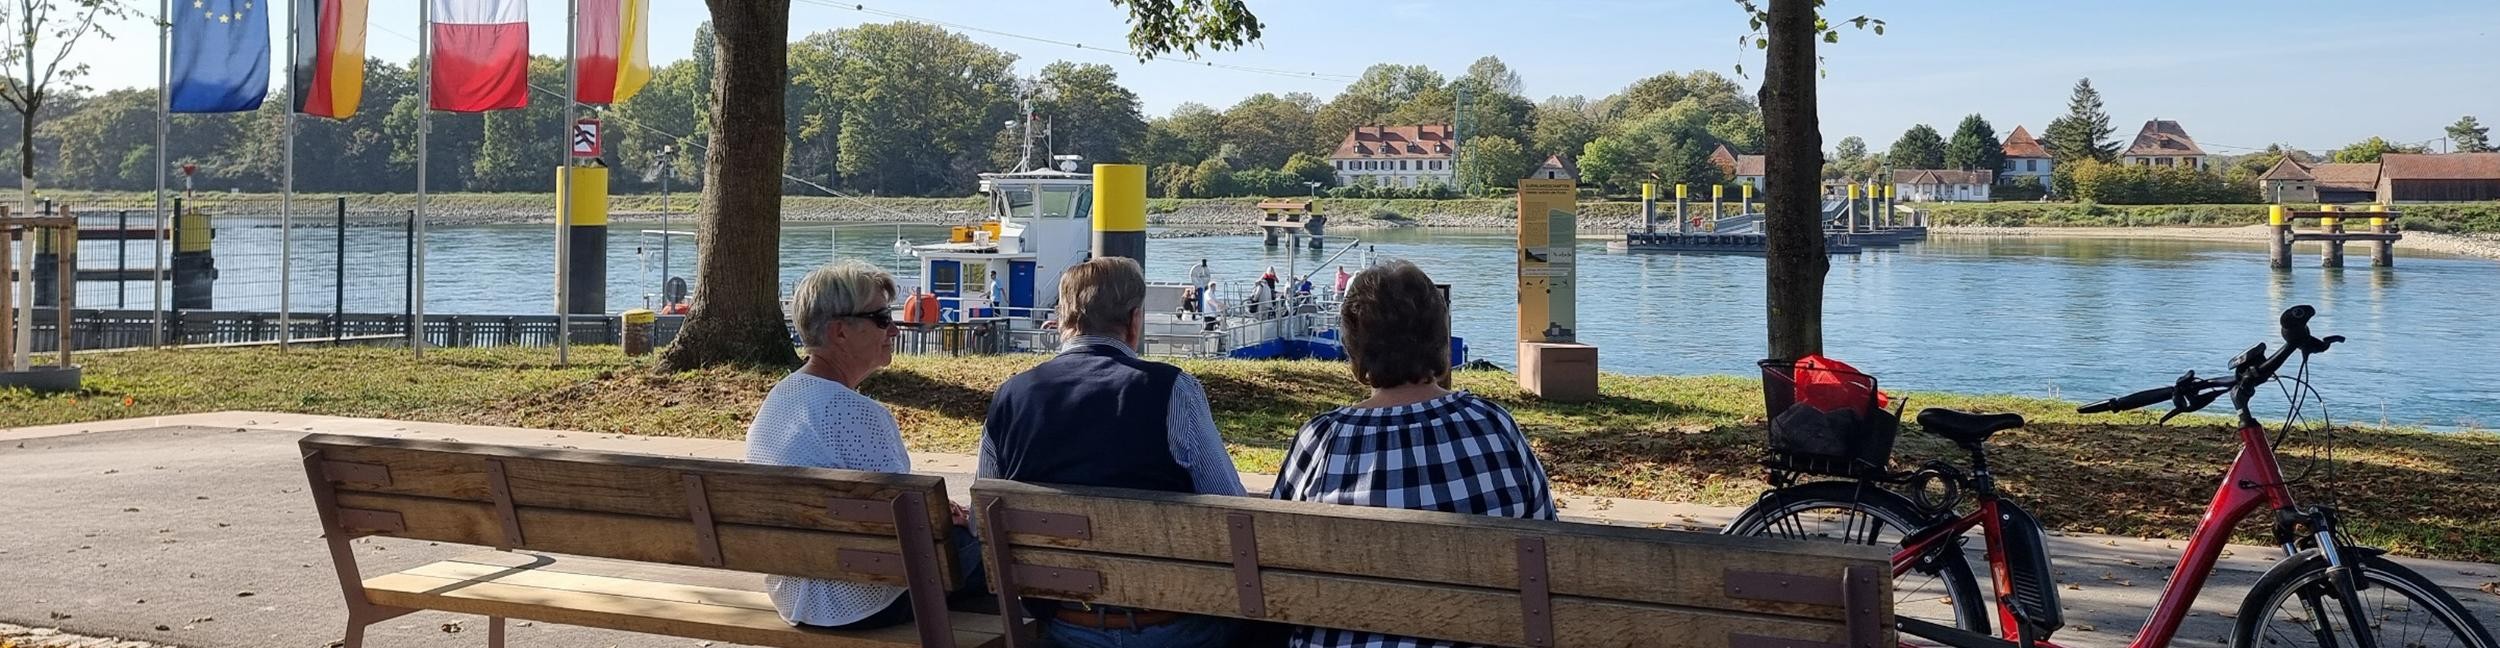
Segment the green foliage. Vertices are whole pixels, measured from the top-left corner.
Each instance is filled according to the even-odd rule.
[[[1318,182],[1322,188],[1335,185],[1335,169],[1326,161],[1308,152],[1296,152],[1280,169],[1287,174],[1294,176],[1298,182]]]
[[[1231,166],[1222,158],[1209,158],[1195,167],[1189,181],[1187,197],[1220,197],[1236,195]]]
[[[2488,152],[2493,150],[2488,140],[2489,128],[2480,125],[2474,116],[2468,115],[2462,117],[2454,124],[2444,130],[2453,144],[2453,151],[2465,153]]]
[[[2258,201],[2258,192],[2252,177],[2232,178],[2210,171],[2180,167],[2163,167],[2144,165],[2118,165],[2084,161],[2061,166],[2060,171],[2070,174],[2074,188],[2070,196],[2090,202],[2116,205],[2253,203]]]
[[[1466,143],[1457,175],[1459,186],[1472,194],[1480,194],[1490,189],[1515,187],[1518,181],[1532,171],[1531,158],[1516,141],[1502,137],[1483,137],[1470,140]]]
[[[1583,96],[1558,96],[1550,98],[1536,106],[1532,118],[1534,127],[1528,151],[1534,157],[1563,153],[1576,155],[1600,134],[1601,120],[1595,109]]]
[[[1222,115],[1225,142],[1234,146],[1238,157],[1231,161],[1243,168],[1278,168],[1295,153],[1308,151],[1308,142],[1316,141],[1315,114],[1319,107],[1316,99],[1307,94],[1297,93],[1281,96],[1270,93],[1260,93],[1244,99]]]
[[[1249,9],[1244,0],[1112,0],[1113,4],[1128,9],[1131,28],[1128,42],[1141,61],[1163,53],[1177,52],[1195,56],[1201,43],[1215,50],[1235,49],[1259,39],[1264,24]]]
[[[2412,154],[2424,153],[2425,149],[2419,146],[2390,143],[2380,137],[2374,136],[2335,151],[2330,156],[2335,163],[2378,163],[2383,155],[2389,153]]]
[[[913,195],[969,193],[974,180],[968,172],[984,165],[999,124],[1016,116],[1011,68],[1016,57],[933,25],[900,22],[866,25],[813,35],[794,45],[793,81],[820,89],[840,113],[837,171],[845,187],[872,192]]]
[[[1863,139],[1856,136],[1843,137],[1837,145],[1832,157],[1824,164],[1823,179],[1866,179],[1880,175],[1887,156],[1883,154],[1870,154]]]
[[[1630,121],[1649,113],[1666,109],[1688,100],[1696,101],[1701,110],[1714,114],[1748,112],[1757,110],[1754,98],[1735,82],[1719,74],[1705,70],[1696,70],[1685,74],[1669,72],[1638,80],[1601,104],[1606,115],[1620,121]]]
[[[2042,184],[2038,176],[2017,176],[1993,188],[1991,193],[1992,199],[2000,201],[2029,201],[2041,199],[2046,195],[2046,187]]]
[[[2103,107],[2103,99],[2087,77],[2076,82],[2071,94],[2068,114],[2052,121],[2044,132],[2043,143],[2059,166],[2075,161],[2089,159],[2104,162],[2114,162],[2120,149],[2110,138],[2114,131]]]
[[[2002,174],[2005,163],[2005,154],[2001,143],[1990,124],[1979,114],[1965,116],[1958,126],[1956,132],[1946,146],[1943,158],[1944,168],[1967,170],[1985,170]]]
[[[1928,125],[1918,123],[1906,131],[1889,149],[1888,164],[1895,169],[1945,169],[1946,145],[1940,133]]]
[[[1138,95],[1119,84],[1117,74],[1110,66],[1059,61],[1045,66],[1033,84],[1038,91],[1034,104],[1035,113],[1046,118],[1050,127],[1052,154],[1075,154],[1091,162],[1129,162],[1137,160],[1131,145],[1143,139],[1147,129]]]
[[[1633,191],[1641,181],[1655,179],[1663,183],[1716,184],[1725,181],[1721,170],[1707,158],[1719,141],[1707,130],[1711,115],[1700,98],[1689,97],[1668,108],[1651,112],[1588,144],[1579,161],[1583,185],[1618,193]]]
[[[1274,169],[1253,168],[1231,174],[1230,183],[1232,196],[1281,197],[1306,196],[1313,192],[1299,176]]]

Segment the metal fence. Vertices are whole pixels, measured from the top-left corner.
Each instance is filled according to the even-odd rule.
[[[289,328],[290,339],[302,343],[404,344],[409,332],[409,316],[402,313],[309,313],[281,319],[272,311],[166,311],[163,332],[167,345],[231,345],[274,344],[282,327]],[[559,323],[554,315],[427,315],[423,335],[428,346],[553,346]],[[73,309],[70,340],[74,350],[150,347],[155,334],[155,313],[148,310]],[[615,344],[621,341],[622,325],[615,317],[578,316],[572,319],[573,342],[583,344]],[[36,352],[56,352],[60,341],[57,309],[35,309],[31,344]],[[682,325],[683,316],[663,316],[653,329],[657,345],[668,344]]]

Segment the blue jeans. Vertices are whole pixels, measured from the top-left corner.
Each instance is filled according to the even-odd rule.
[[[1169,623],[1132,629],[1097,629],[1050,621],[1042,623],[1041,632],[1044,645],[1053,648],[1221,648],[1229,644],[1233,634],[1233,622],[1220,617],[1184,616]]]

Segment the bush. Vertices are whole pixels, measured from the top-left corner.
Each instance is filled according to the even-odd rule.
[[[2017,176],[2010,181],[1992,188],[1992,196],[1996,201],[2036,201],[2046,196],[2046,189],[2036,176]]]
[[[2071,196],[2089,202],[2120,205],[2254,203],[2259,199],[2254,181],[2237,182],[2211,171],[2185,168],[2106,164],[2095,162],[2080,162],[2069,166],[2074,190]]]

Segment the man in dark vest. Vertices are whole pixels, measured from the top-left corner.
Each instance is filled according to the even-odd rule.
[[[1213,421],[1201,383],[1173,366],[1141,359],[1136,354],[1143,326],[1145,282],[1139,264],[1127,258],[1101,257],[1073,266],[1060,277],[1057,310],[1063,341],[1059,355],[1006,381],[995,393],[979,448],[978,477],[1032,482],[1240,496],[1245,492]],[[1041,611],[1042,634],[1050,646],[1151,648],[1224,645],[1233,628],[1224,619],[1145,610],[1055,602]]]

